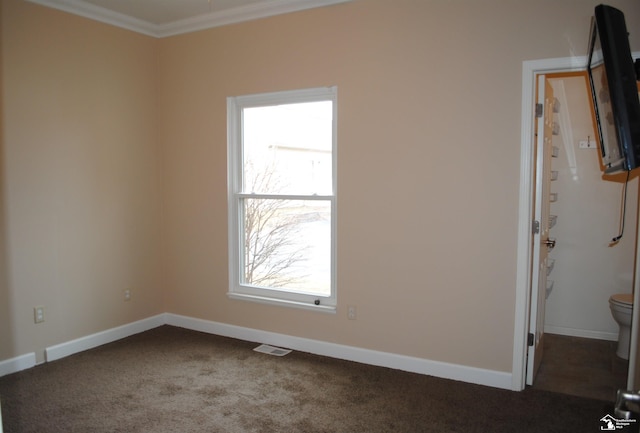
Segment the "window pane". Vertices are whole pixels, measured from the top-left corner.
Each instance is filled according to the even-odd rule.
[[[247,193],[280,194],[311,194],[328,195],[332,193],[332,101],[313,102],[261,107],[243,108],[243,162],[244,172],[243,191]]]
[[[266,288],[325,296],[330,296],[331,255],[331,205],[329,201],[321,200],[289,200],[244,198],[243,202],[244,222],[244,284]]]

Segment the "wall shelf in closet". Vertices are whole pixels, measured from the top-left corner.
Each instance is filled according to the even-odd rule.
[[[552,290],[553,290],[554,282],[553,280],[547,280],[545,298],[548,298]]]
[[[548,277],[551,273],[553,269],[555,264],[555,260],[553,259],[548,259],[547,264],[547,275]]]

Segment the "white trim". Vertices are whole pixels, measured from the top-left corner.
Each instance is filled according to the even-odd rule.
[[[377,366],[386,367],[411,372],[505,389],[510,389],[512,381],[510,373],[484,369],[424,359],[326,342],[237,326],[167,313],[166,318],[166,324],[202,332],[248,341],[276,346],[319,355]]]
[[[231,299],[256,302],[258,303],[296,308],[325,313],[335,314],[337,310],[336,306],[332,305],[323,305],[321,304],[317,305],[306,302],[300,302],[283,299],[278,299],[271,297],[267,297],[241,293],[228,292],[227,296]]]
[[[156,25],[133,17],[129,16],[79,0],[27,0],[27,1],[80,16],[97,21],[153,37],[160,37]]]
[[[35,353],[29,353],[24,355],[2,361],[0,361],[0,377],[20,371],[34,367],[36,364],[36,357]]]
[[[594,339],[613,341],[618,341],[618,333],[614,332],[608,332],[587,330],[549,325],[545,325],[544,330],[545,333],[567,336]]]
[[[76,353],[94,348],[98,346],[113,342],[126,337],[158,327],[165,323],[164,315],[160,314],[152,317],[93,334],[70,341],[46,348],[45,351],[47,362],[57,360]]]
[[[510,389],[512,382],[512,373],[485,369],[366,349],[287,335],[189,317],[170,313],[165,313],[47,348],[46,353],[46,361],[52,361],[164,325],[169,325],[196,331],[285,348],[340,359],[454,380],[505,389]],[[0,362],[0,376],[12,373],[35,366],[35,354],[33,353]]]
[[[257,4],[238,7],[163,24],[155,24],[80,0],[26,0],[34,3],[60,10],[157,38],[170,36],[257,19],[315,8],[348,2],[353,0],[268,0]]]
[[[272,0],[257,4],[234,8],[226,11],[204,15],[178,21],[164,25],[158,26],[157,31],[158,37],[164,37],[216,27],[263,18],[283,14],[348,2],[353,0]]]

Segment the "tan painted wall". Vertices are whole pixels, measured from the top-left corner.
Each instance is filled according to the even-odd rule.
[[[0,359],[6,359],[13,355],[13,342],[9,286],[7,278],[6,253],[5,206],[3,182],[0,182]],[[0,179],[4,179],[3,161],[4,147],[4,104],[0,104]],[[0,101],[3,101],[3,91],[4,87],[3,82],[3,47],[4,33],[3,26],[0,30]],[[3,9],[0,4],[0,22],[2,22]]]
[[[4,187],[5,237],[8,248],[6,281],[9,301],[13,329],[8,349],[3,338],[2,357],[19,355],[35,351],[40,362],[45,347],[144,318],[165,311],[161,301],[160,230],[161,199],[159,153],[157,147],[157,40],[22,1],[4,0],[2,26],[3,37]],[[34,325],[33,310],[34,305],[45,305],[47,322]],[[126,288],[133,289],[133,299],[125,304],[122,292]]]
[[[511,371],[516,273],[520,141],[521,61],[586,54],[589,17],[597,1],[480,1],[365,0],[157,40],[17,0],[3,0],[2,23],[5,215],[8,289],[0,292],[10,303],[11,349],[0,348],[0,358],[41,351],[45,347],[165,311],[276,332],[494,370]],[[227,299],[226,96],[336,84],[339,90],[338,313],[334,316]],[[610,2],[626,10],[630,28],[640,28],[640,5],[634,0]],[[34,326],[31,307],[40,304],[47,307],[47,323]],[[358,320],[347,321],[345,305],[358,307]],[[123,304],[121,290],[133,286],[134,300]],[[632,48],[640,50],[640,36],[633,35]]]
[[[308,338],[501,371],[512,370],[520,150],[522,61],[586,54],[590,17],[597,1],[416,1],[363,0],[341,5],[173,37],[161,41],[160,138],[164,154],[167,310],[175,313]],[[338,314],[329,315],[227,299],[226,127],[225,100],[227,96],[337,84],[338,88]],[[640,8],[636,1],[615,2],[628,12],[630,28],[640,28]],[[346,304],[358,306],[358,320],[346,320]],[[640,49],[640,34],[634,34],[633,46]]]

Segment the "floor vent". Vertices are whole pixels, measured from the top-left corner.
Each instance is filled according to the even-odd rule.
[[[292,351],[290,350],[276,347],[264,344],[263,344],[253,349],[253,350],[258,352],[276,356],[284,356],[290,353]]]

